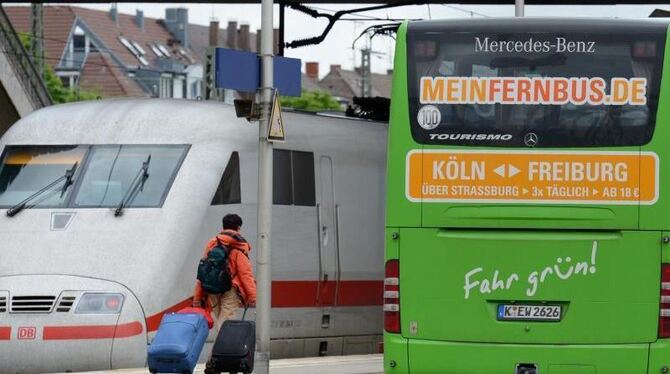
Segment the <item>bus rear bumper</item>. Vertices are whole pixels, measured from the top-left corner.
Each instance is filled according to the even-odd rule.
[[[404,373],[475,374],[516,374],[517,365],[521,364],[534,365],[540,374],[630,374],[663,373],[666,367],[670,368],[670,340],[663,340],[650,344],[580,345],[549,345],[501,344],[445,342],[411,339],[406,339],[398,335],[385,334],[385,352],[384,363],[385,373],[392,374]]]

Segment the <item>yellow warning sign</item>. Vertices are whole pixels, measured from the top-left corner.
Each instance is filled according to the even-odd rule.
[[[494,202],[505,203],[522,202],[526,203],[637,204],[654,204],[658,197],[658,156],[651,152],[571,152],[553,151],[469,151],[413,150],[407,154],[406,196],[410,201],[437,202]]]
[[[279,96],[275,90],[269,126],[268,139],[269,141],[278,142],[284,142],[285,138],[284,123],[282,117]]]

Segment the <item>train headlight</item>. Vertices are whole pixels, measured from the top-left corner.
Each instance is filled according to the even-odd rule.
[[[121,310],[123,304],[124,298],[123,294],[113,293],[84,293],[80,299],[75,310],[75,313],[80,314],[118,314]]]

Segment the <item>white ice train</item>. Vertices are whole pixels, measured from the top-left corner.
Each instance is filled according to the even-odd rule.
[[[237,211],[244,219],[243,234],[254,244],[256,235],[257,161],[257,125],[235,117],[234,108],[220,103],[177,100],[143,99],[98,101],[54,106],[39,110],[16,123],[0,140],[0,373],[58,372],[143,367],[147,348],[163,314],[189,304],[197,263],[207,240],[220,229],[222,215]],[[272,244],[272,357],[348,354],[377,351],[382,332],[383,210],[387,124],[285,112],[287,143],[276,145],[274,153],[274,192]]]

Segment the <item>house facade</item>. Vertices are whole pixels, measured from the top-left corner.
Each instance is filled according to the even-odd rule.
[[[319,62],[307,62],[305,65],[305,73],[303,76],[303,89],[314,91],[318,90],[327,92],[345,107],[353,102],[353,97],[359,97],[363,96],[363,88],[364,80],[359,67],[354,70],[350,70],[342,69],[341,65],[331,65],[328,73],[321,79],[319,79]],[[380,97],[391,98],[392,74],[392,70],[388,70],[386,74],[370,73],[370,97]]]
[[[71,6],[44,6],[44,43],[45,65],[50,66],[66,87],[96,92],[101,97],[116,97],[120,96],[145,97],[195,98],[201,95],[201,89],[203,73],[202,57],[189,48],[188,29],[188,10],[184,8],[167,8],[165,20],[146,17],[140,9],[133,15],[119,13],[113,5],[109,11],[103,11]],[[20,6],[5,6],[5,10],[17,32],[30,34],[30,7]]]

